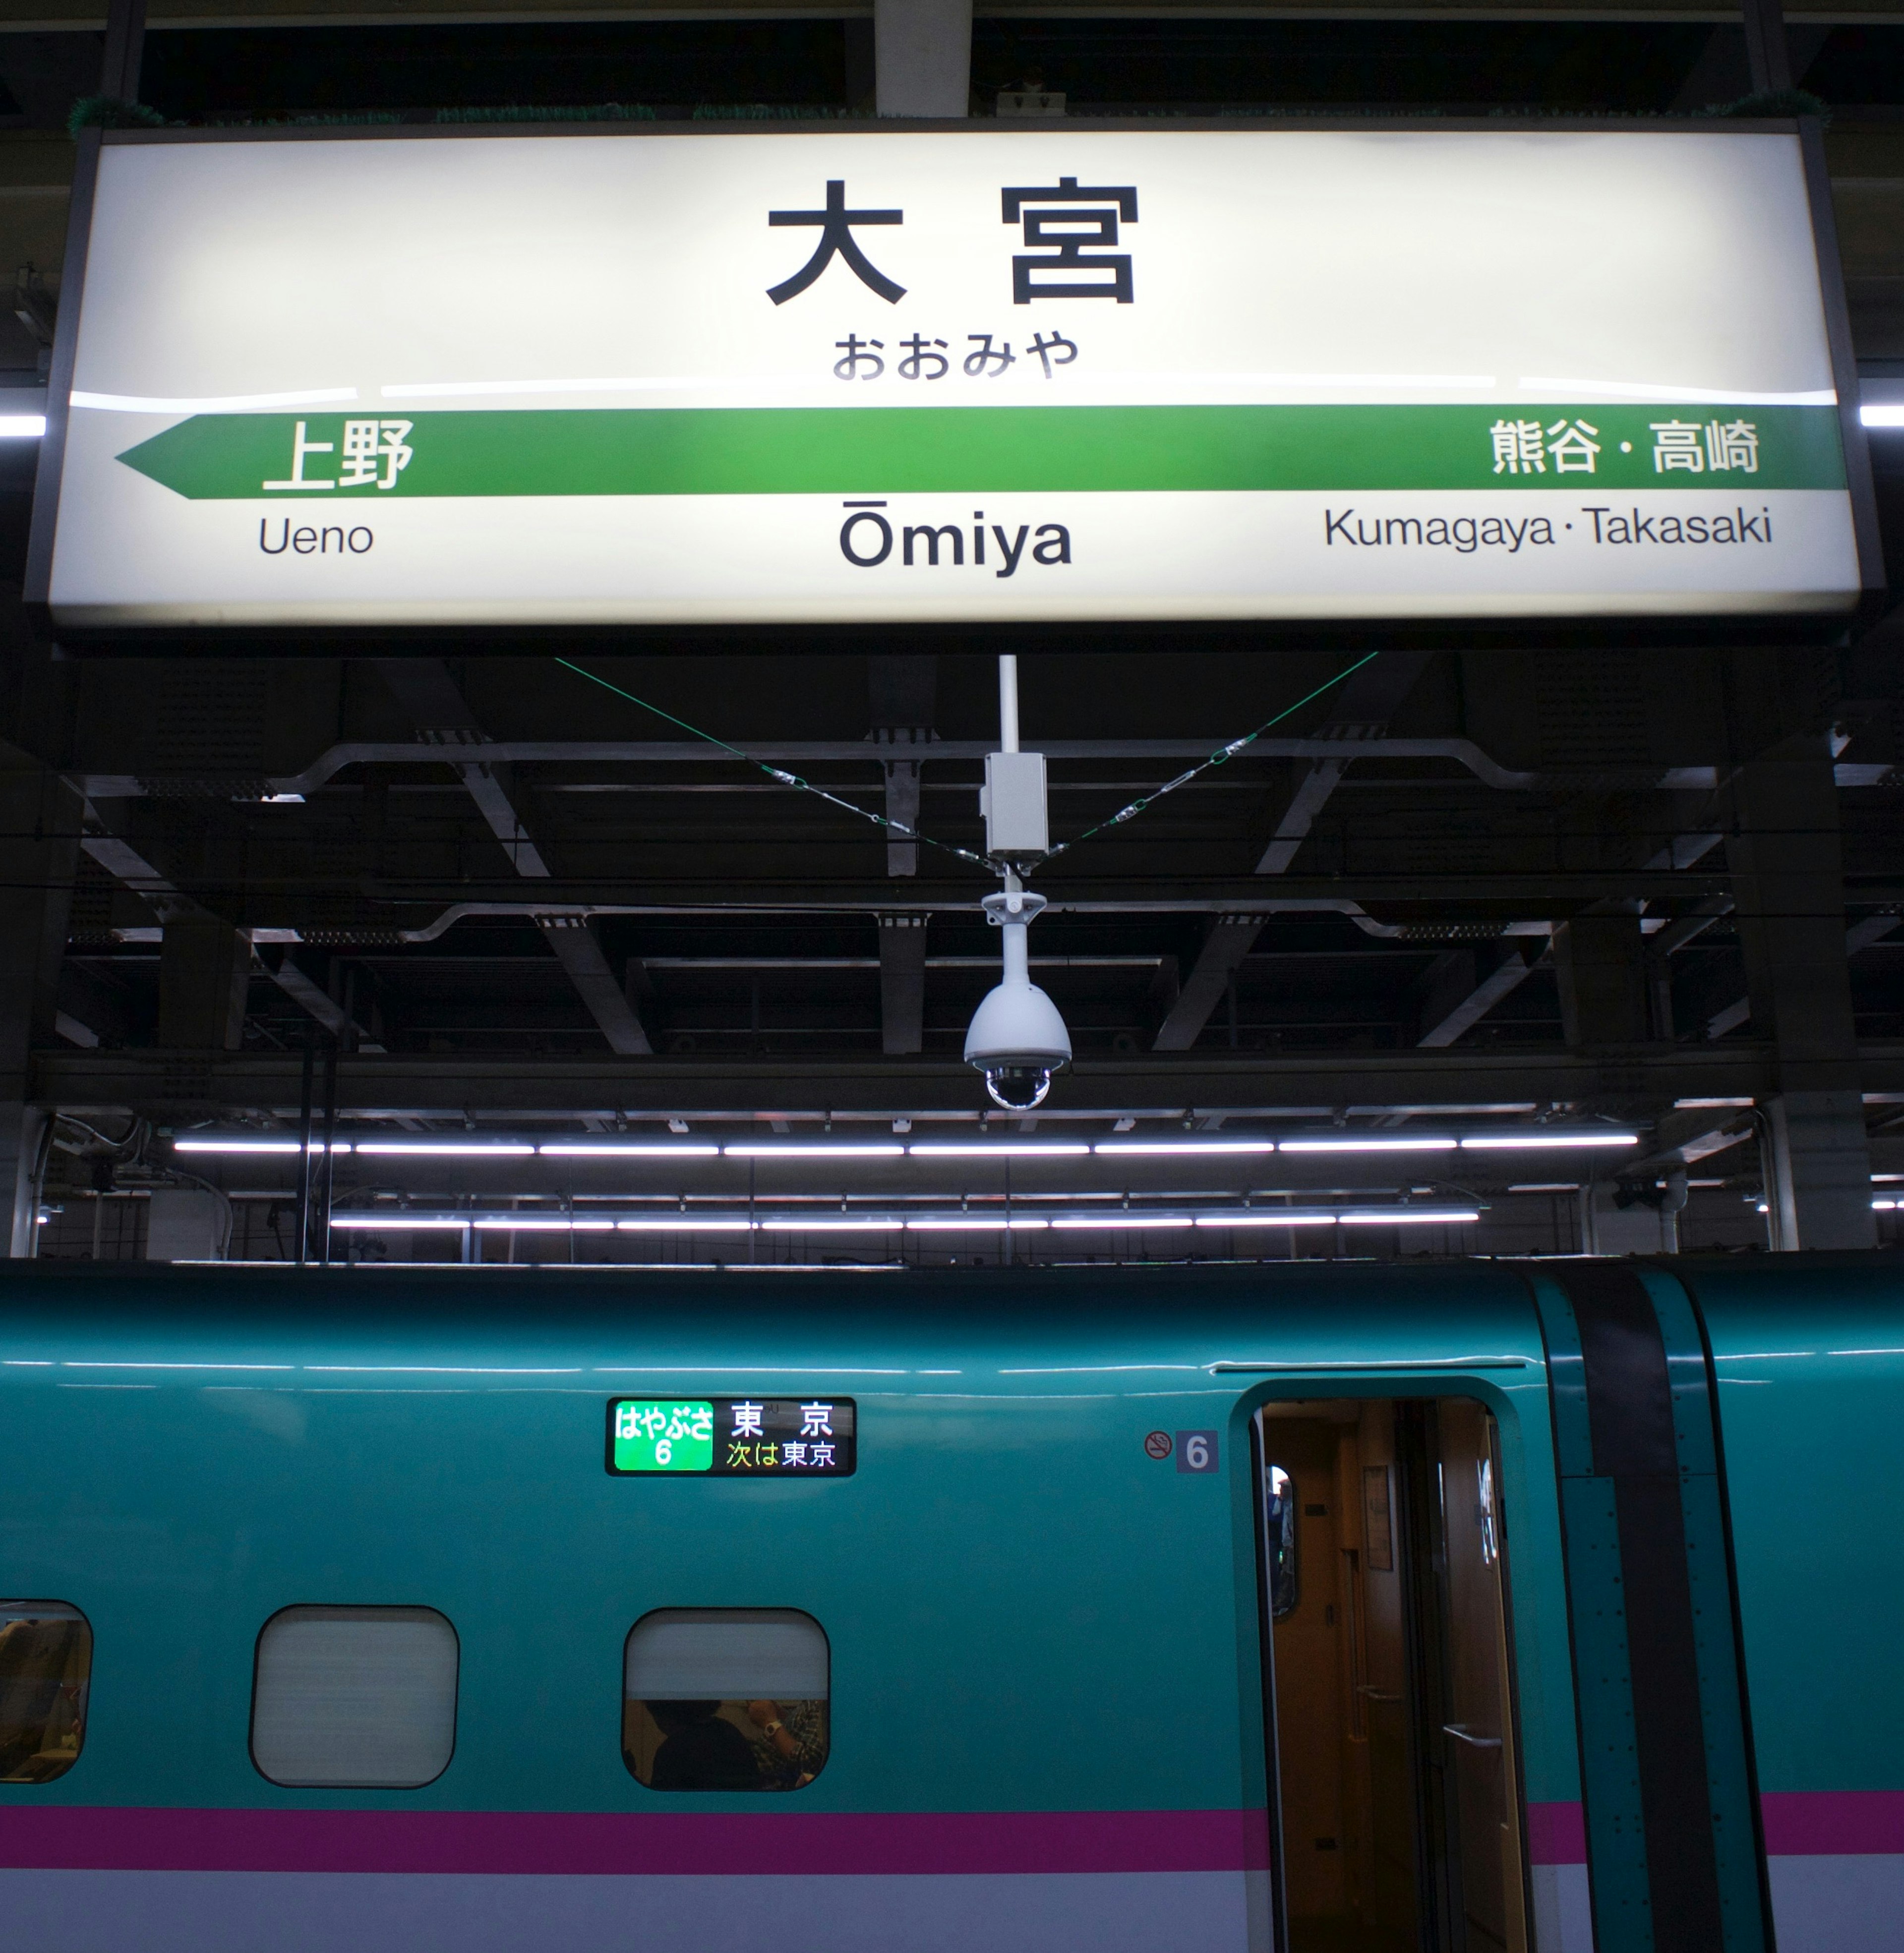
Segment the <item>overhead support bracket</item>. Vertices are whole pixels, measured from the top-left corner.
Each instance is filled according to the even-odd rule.
[[[1459,995],[1432,993],[1423,1015],[1424,1030],[1417,1048],[1441,1049],[1452,1045],[1545,961],[1545,955],[1530,960],[1518,947],[1509,946],[1499,964],[1485,976],[1476,977],[1470,987],[1461,984]],[[1475,976],[1471,956],[1460,968],[1466,976]],[[1454,952],[1457,958],[1468,953]]]
[[[923,914],[882,914],[878,920],[883,1052],[889,1055],[913,1055],[922,1051],[927,919]]]
[[[1256,942],[1266,920],[1261,914],[1220,915],[1213,923],[1194,964],[1184,979],[1178,997],[1156,1033],[1153,1048],[1158,1051],[1184,1051],[1193,1048]]]
[[[518,876],[541,880],[551,879],[551,869],[520,817],[508,764],[483,750],[491,745],[444,663],[434,660],[377,660],[380,672],[431,748],[470,750],[472,757],[451,759],[476,806]],[[585,914],[552,910],[537,913],[535,918],[612,1051],[620,1055],[651,1055],[651,1045],[623,983],[616,980]]]
[[[585,917],[545,913],[536,917],[537,923],[613,1052],[619,1055],[651,1055],[653,1050],[645,1030],[629,1003],[623,986],[616,980],[599,942]]]
[[[1353,674],[1332,700],[1329,716],[1319,730],[1322,738],[1365,744],[1381,738],[1394,714],[1420,678],[1432,654],[1425,651],[1390,650]],[[1321,812],[1341,782],[1350,760],[1332,756],[1314,760],[1300,777],[1256,870],[1259,875],[1287,873]]]

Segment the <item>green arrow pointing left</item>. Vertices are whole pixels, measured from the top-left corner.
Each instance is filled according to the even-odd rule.
[[[1560,491],[1575,496],[1664,488],[1741,491],[1844,486],[1837,411],[1833,407],[1541,407],[1542,420],[1589,422],[1598,445],[1592,471],[1545,465],[1537,472],[1496,472],[1498,409],[1484,405],[1253,405],[502,410],[426,412],[412,418],[263,415],[196,415],[118,456],[128,466],[190,500],[321,499],[331,504],[403,497],[1239,491],[1379,491],[1382,490]],[[1752,469],[1660,472],[1655,462],[1656,425],[1676,419],[1690,440],[1714,418],[1750,424]]]

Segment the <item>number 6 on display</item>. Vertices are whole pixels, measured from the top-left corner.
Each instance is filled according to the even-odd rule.
[[[1214,1431],[1189,1431],[1175,1433],[1178,1472],[1183,1473],[1208,1473],[1217,1471],[1219,1453],[1218,1434]]]

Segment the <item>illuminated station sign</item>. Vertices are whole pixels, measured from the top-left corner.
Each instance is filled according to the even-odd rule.
[[[608,1406],[607,1469],[615,1475],[666,1474],[792,1478],[842,1477],[855,1469],[856,1405],[849,1399],[710,1398],[616,1398]]]
[[[67,271],[71,397],[52,406],[58,521],[28,592],[73,629],[1579,617],[1844,612],[1862,588],[1837,390],[1799,134],[1753,127],[847,130],[772,133],[516,129],[109,133],[101,149],[82,277]]]

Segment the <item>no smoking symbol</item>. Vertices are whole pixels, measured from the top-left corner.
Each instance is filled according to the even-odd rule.
[[[1153,1459],[1163,1459],[1170,1455],[1173,1447],[1172,1438],[1168,1433],[1161,1431],[1153,1431],[1146,1435],[1143,1441],[1143,1447],[1147,1456]]]

